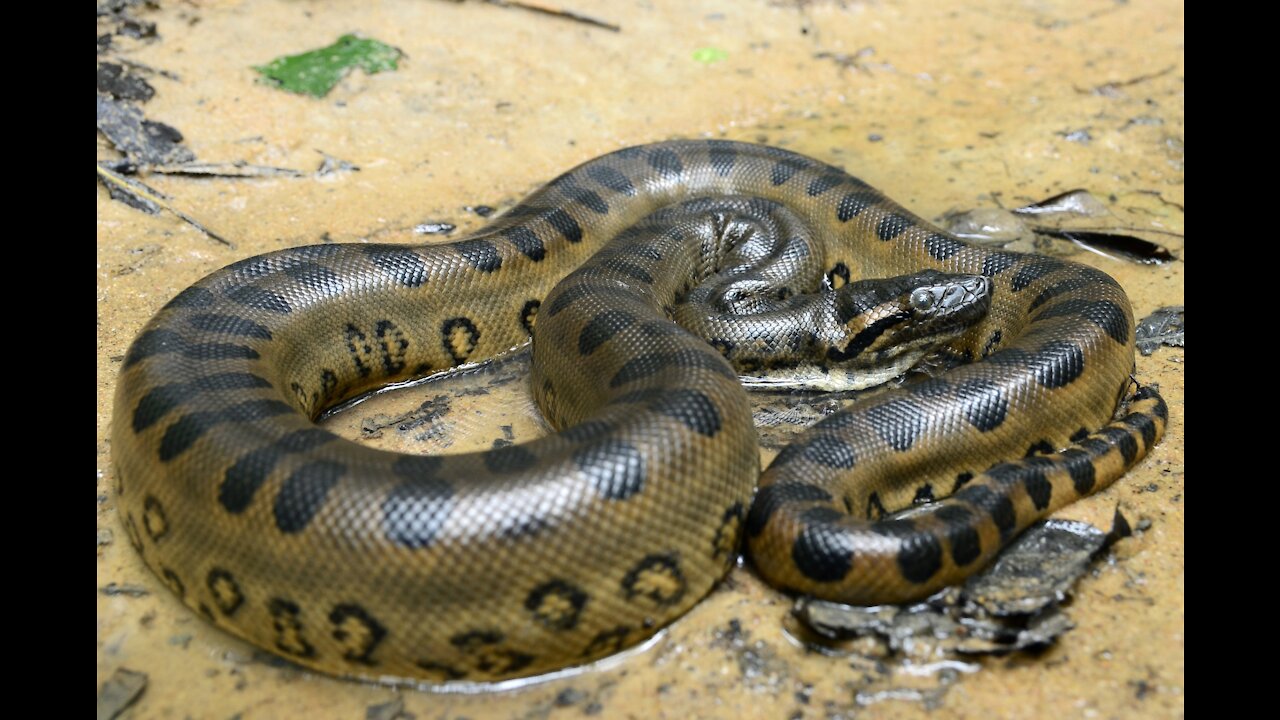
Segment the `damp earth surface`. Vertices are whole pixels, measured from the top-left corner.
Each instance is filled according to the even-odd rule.
[[[99,133],[100,184],[97,201],[97,675],[100,718],[535,718],[1170,717],[1184,714],[1183,474],[1183,7],[1173,0],[1010,3],[980,0],[939,12],[933,2],[565,0],[568,9],[601,23],[478,2],[291,3],[284,0],[135,3],[98,3],[99,111],[166,143],[152,171],[134,175],[117,143]],[[639,648],[577,673],[496,688],[429,689],[362,684],[316,675],[214,629],[179,603],[133,554],[113,509],[110,428],[115,379],[128,344],[157,309],[193,281],[234,260],[281,248],[328,242],[431,242],[462,236],[566,169],[618,147],[666,139],[707,137],[773,143],[844,167],[926,219],[1014,249],[1068,256],[1116,276],[1156,340],[1137,357],[1137,377],[1159,386],[1171,409],[1168,433],[1147,459],[1108,490],[1062,510],[997,574],[908,608],[852,609],[800,601],[770,588],[742,564],[688,615]],[[526,360],[517,354],[493,366],[381,395],[326,418],[328,428],[373,445],[424,453],[453,453],[530,439],[548,431],[528,393]],[[371,38],[401,52],[395,67],[371,74],[355,68],[322,97],[288,93],[252,69],[349,37]],[[774,394],[754,398],[766,464],[792,433],[852,399]],[[1090,198],[1043,214],[1014,212],[1079,189]],[[1124,237],[1120,249],[1095,235]]]

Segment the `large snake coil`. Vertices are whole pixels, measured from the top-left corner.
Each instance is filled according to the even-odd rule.
[[[566,172],[480,231],[455,242],[414,247],[383,244],[316,245],[258,255],[217,271],[176,296],[149,322],[128,351],[118,383],[112,434],[119,508],[128,535],[148,566],[187,604],[218,626],[313,669],[348,676],[483,680],[525,676],[592,660],[638,642],[684,613],[733,565],[742,538],[759,573],[782,588],[861,604],[917,599],[980,568],[1016,533],[1060,506],[1105,487],[1145,455],[1165,429],[1167,411],[1158,394],[1144,387],[1115,420],[1134,365],[1134,322],[1126,294],[1108,274],[1068,261],[976,246],[934,228],[840,169],[784,150],[725,141],[675,141],[619,150]],[[526,342],[536,324],[532,389],[557,433],[529,443],[463,455],[413,456],[375,450],[316,427],[320,412],[381,385],[484,360]],[[806,430],[761,473],[748,401],[737,377],[744,365],[768,369],[777,354],[803,356],[810,372],[851,375],[860,358],[901,370],[901,348],[970,361],[933,378],[874,395]],[[920,315],[977,301],[982,306],[933,348],[914,334]],[[895,520],[885,514],[930,499],[921,511]],[[911,279],[858,284],[858,279],[910,275]],[[702,338],[669,321],[689,317]]]

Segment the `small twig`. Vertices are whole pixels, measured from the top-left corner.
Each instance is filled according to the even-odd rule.
[[[157,192],[140,182],[122,176],[97,164],[97,173],[99,180],[110,189],[141,199],[147,206],[156,207],[169,211],[216,241],[232,249],[235,245],[207,228],[190,216],[168,204]]]
[[[1183,205],[1174,201],[1164,198],[1161,192],[1156,190],[1137,190],[1133,192],[1140,194],[1145,194],[1154,196],[1163,204],[1174,207],[1181,211],[1186,212]]]
[[[98,692],[96,717],[100,720],[113,720],[118,717],[138,699],[146,689],[148,681],[147,674],[120,667],[113,674],[101,687]]]
[[[602,28],[615,32],[620,32],[621,28],[619,25],[594,18],[566,9],[558,9],[535,3],[521,2],[514,0],[485,0],[490,4],[505,7],[513,7],[567,19]]]
[[[113,54],[111,60],[128,67],[161,76],[174,81],[180,81],[180,77],[176,74],[170,71],[156,68]]]
[[[818,59],[830,59],[843,69],[850,69],[872,74],[870,64],[865,60],[875,55],[875,47],[868,46],[860,49],[853,53],[847,53],[824,51],[814,53],[813,58]]]
[[[1149,74],[1137,76],[1128,80],[1105,83],[1098,87],[1122,87],[1134,85],[1143,82],[1160,77],[1173,71],[1176,67],[1171,65],[1157,72]]]
[[[194,162],[172,165],[148,165],[148,171],[162,174],[231,177],[271,177],[280,176],[297,178],[306,175],[302,172],[295,169],[253,165],[240,161],[229,163],[204,163]]]
[[[1085,94],[1105,94],[1113,91],[1119,88],[1131,86],[1157,78],[1167,74],[1175,70],[1175,66],[1171,65],[1157,72],[1138,76],[1126,80],[1110,81],[1097,85],[1090,89],[1084,89],[1077,86],[1073,86],[1078,93]]]

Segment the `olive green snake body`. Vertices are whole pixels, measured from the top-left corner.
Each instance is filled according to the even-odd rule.
[[[112,433],[119,511],[128,535],[147,565],[186,603],[218,626],[310,668],[342,676],[485,680],[525,676],[590,661],[641,641],[684,613],[734,564],[742,537],[757,571],[779,587],[857,603],[898,602],[922,597],[981,568],[1008,539],[1056,508],[1105,487],[1143,457],[1164,431],[1167,412],[1158,394],[1142,388],[1123,417],[1113,420],[1134,366],[1133,318],[1128,299],[1111,277],[1078,263],[975,246],[932,227],[841,169],[783,150],[726,141],[675,141],[619,150],[566,172],[480,231],[458,241],[431,245],[317,245],[258,255],[216,272],[176,296],[144,328],[126,355],[118,384]],[[664,209],[707,198],[721,219],[753,203],[809,229],[815,239],[784,258],[816,267],[816,289],[830,297],[853,280],[936,270],[976,277],[990,307],[944,343],[946,355],[970,361],[937,377],[875,395],[807,430],[761,474],[749,403],[726,356],[757,353],[781,344],[764,331],[747,330],[748,342],[707,342],[668,321],[716,269],[696,220],[662,225]],[[526,342],[534,327],[532,390],[557,433],[530,443],[441,458],[376,451],[314,426],[321,411],[382,385],[485,360]],[[911,308],[889,310],[879,301],[828,305],[853,339],[820,341],[820,330],[793,331],[783,346],[813,350],[832,362],[868,353],[890,361],[886,338]],[[797,303],[786,286],[756,310],[783,313]],[[888,512],[935,498],[942,501],[904,519],[880,519]],[[746,272],[721,283],[758,283],[768,271]]]

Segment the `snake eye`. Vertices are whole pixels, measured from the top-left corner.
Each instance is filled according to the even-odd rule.
[[[922,312],[926,312],[932,309],[935,303],[935,298],[933,293],[926,289],[921,288],[913,292],[910,297],[910,303],[913,308]]]

